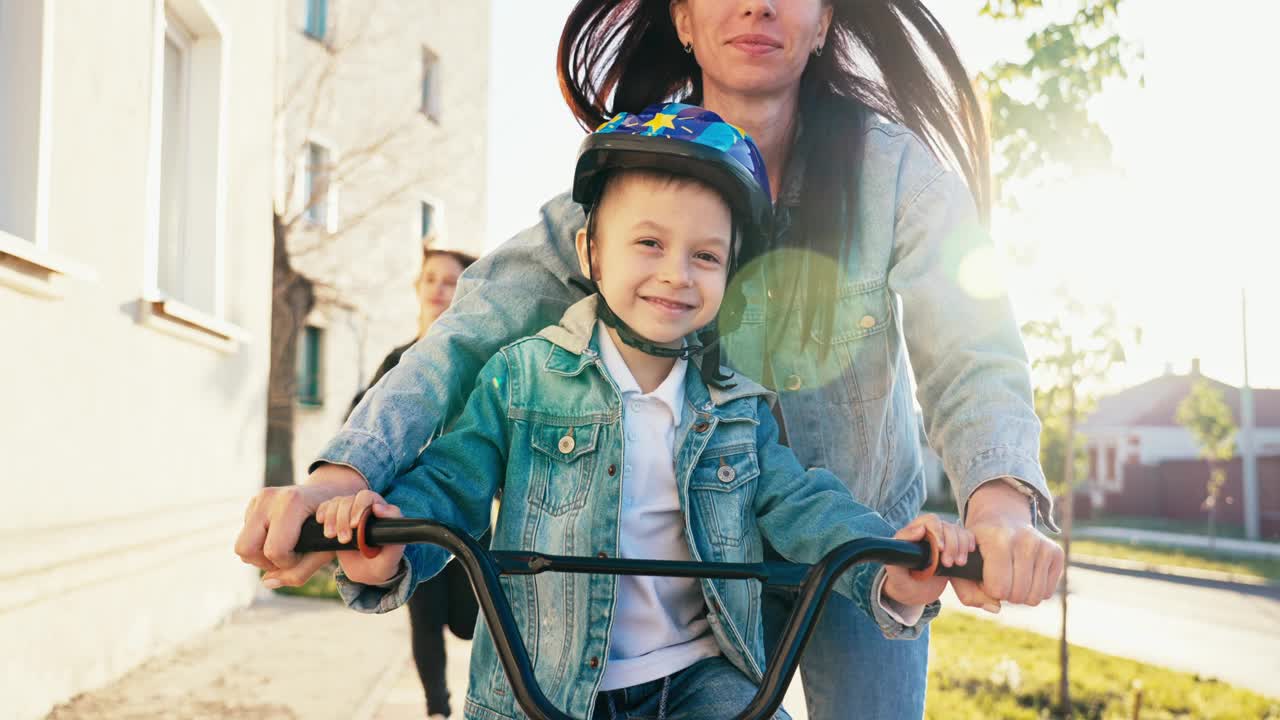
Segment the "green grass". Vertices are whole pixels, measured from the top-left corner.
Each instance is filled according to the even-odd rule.
[[[275,589],[276,593],[285,595],[340,600],[333,574],[336,566],[332,564],[319,569],[304,585],[297,587],[282,587]]]
[[[1223,572],[1280,582],[1280,558],[1254,558],[1202,550],[1175,548],[1155,545],[1086,539],[1072,539],[1072,555],[1086,555],[1129,560],[1153,564]]]
[[[937,720],[1037,720],[1062,716],[1056,713],[1058,678],[1057,640],[961,613],[945,613],[933,623],[926,717]],[[1221,682],[1073,646],[1070,653],[1072,712],[1070,717],[1104,720],[1133,718],[1134,681],[1141,682],[1143,693],[1142,720],[1258,718],[1268,720],[1280,719],[1280,699],[1273,699]]]

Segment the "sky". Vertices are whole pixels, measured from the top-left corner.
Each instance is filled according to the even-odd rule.
[[[1277,62],[1269,52],[1280,9],[1273,0],[1237,0],[1231,3],[1126,0],[1122,8],[1121,32],[1144,47],[1144,88],[1132,80],[1110,84],[1089,109],[1114,142],[1116,173],[1076,178],[1021,193],[1020,212],[998,211],[992,221],[998,261],[1010,245],[1030,245],[1036,250],[1028,262],[1005,261],[1002,272],[1020,321],[1052,318],[1058,313],[1057,288],[1088,304],[1111,303],[1126,326],[1142,328],[1143,337],[1110,379],[1116,388],[1135,384],[1166,371],[1186,373],[1193,358],[1200,358],[1204,374],[1238,385],[1243,378],[1241,294],[1247,292],[1249,381],[1254,387],[1280,387],[1280,224],[1274,218],[1280,206],[1280,134],[1274,133],[1280,102],[1275,91]],[[487,245],[489,250],[536,220],[539,206],[571,185],[573,161],[583,134],[565,108],[555,79],[555,47],[572,0],[494,0],[490,90],[489,203]],[[976,14],[981,0],[937,0],[927,4],[954,39],[970,72],[1026,56],[1024,37],[1035,24],[995,23]],[[1069,11],[1073,0],[1046,0],[1047,13]],[[519,122],[505,129],[498,118]]]

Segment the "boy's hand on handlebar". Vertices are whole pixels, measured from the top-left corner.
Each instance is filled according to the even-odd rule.
[[[976,542],[973,534],[961,526],[941,521],[935,514],[925,514],[917,517],[895,534],[893,539],[917,542],[928,539],[939,544],[939,564],[946,567],[967,564],[968,554],[976,549]],[[907,568],[886,565],[887,577],[883,586],[884,593],[893,600],[906,605],[925,605],[938,599],[946,587],[947,577],[933,577],[925,579],[914,579]]]
[[[316,521],[323,525],[325,537],[335,538],[344,543],[350,542],[362,520],[369,511],[377,518],[403,518],[400,508],[389,504],[378,494],[370,490],[363,490],[356,494],[337,497],[322,502],[316,512]],[[371,558],[364,556],[359,550],[336,552],[339,562],[348,578],[355,582],[370,585],[383,584],[397,573],[403,553],[404,545],[388,545],[380,547],[377,555]]]

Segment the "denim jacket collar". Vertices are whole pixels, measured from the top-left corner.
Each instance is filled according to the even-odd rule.
[[[576,302],[564,313],[559,324],[545,328],[537,334],[555,345],[544,366],[547,371],[566,376],[575,376],[599,361],[599,349],[594,334],[596,328],[598,295],[593,294]],[[773,393],[738,372],[733,375],[734,387],[723,389],[705,386],[700,380],[700,372],[686,373],[685,398],[697,411],[709,412],[715,409],[714,414],[724,421],[754,416],[750,407],[736,407],[744,404],[732,402],[739,399],[764,396],[773,404],[775,397]],[[691,360],[695,366],[700,368],[703,357],[699,356]],[[690,336],[690,342],[696,342],[696,337]]]

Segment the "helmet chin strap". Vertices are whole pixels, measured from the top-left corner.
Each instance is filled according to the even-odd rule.
[[[664,346],[653,342],[639,335],[612,311],[603,295],[598,293],[597,315],[606,325],[615,330],[622,341],[629,346],[652,356],[666,358],[690,359],[699,355],[708,348],[705,344],[687,344],[680,348]]]

